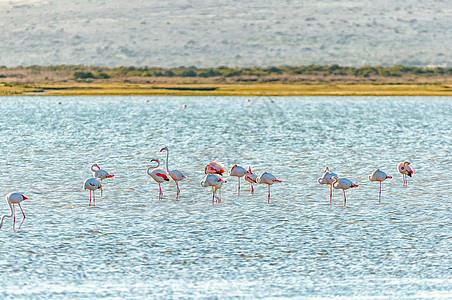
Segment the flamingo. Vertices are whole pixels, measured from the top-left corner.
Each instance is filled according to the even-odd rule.
[[[157,164],[157,166],[153,167],[152,166],[147,169],[147,174],[150,176],[158,183],[159,187],[159,200],[162,200],[163,198],[163,193],[160,184],[166,181],[168,181],[170,180],[165,171],[161,169],[158,168],[160,163],[158,159],[152,159],[151,162],[156,162]],[[150,170],[153,169],[152,171]]]
[[[227,181],[223,179],[223,178],[216,174],[206,174],[200,184],[202,187],[206,187],[211,186],[212,188],[213,195],[212,199],[212,203],[213,205],[216,198],[219,204],[221,201],[221,190],[222,184],[227,182]],[[215,195],[218,189],[219,193],[219,197]]]
[[[14,204],[18,204],[20,209],[21,209],[23,216],[23,218],[20,224],[18,230],[21,226],[25,219],[25,215],[22,208],[20,204],[23,200],[25,200],[30,199],[25,196],[19,193],[10,193],[5,196],[5,201],[6,201],[8,205],[10,210],[10,214],[8,215],[4,215],[1,217],[0,224],[0,229],[2,228],[3,222],[5,217],[10,217],[14,216],[13,219],[13,230],[15,230],[15,209]]]
[[[253,183],[257,183],[256,179],[257,179],[258,176],[252,172],[250,167],[248,167],[247,171],[244,177],[244,180],[250,183],[251,187],[251,193],[253,196],[254,192]]]
[[[85,180],[84,185],[84,190],[87,190],[87,188],[90,192],[90,199],[89,206],[94,206],[95,206],[95,196],[94,192],[98,189],[102,189],[102,183],[98,179],[93,177],[94,178],[89,178]],[[93,204],[91,205],[91,201]],[[91,195],[92,193],[92,197]]]
[[[100,168],[98,164],[94,164],[91,166],[91,170],[93,173],[93,177],[96,178],[100,179],[101,182],[101,184],[103,179],[112,178],[115,176],[111,174],[107,171]],[[102,187],[101,190],[101,196],[102,198],[103,189]],[[95,169],[96,167],[97,169],[97,170]]]
[[[380,182],[379,199],[379,203],[381,203],[381,183],[387,179],[392,179],[392,177],[388,175],[384,172],[378,169],[377,169],[370,175],[368,177],[370,181],[378,181]]]
[[[334,181],[333,183],[333,187],[337,189],[342,189],[344,194],[344,206],[346,206],[346,199],[345,190],[352,188],[359,187],[350,180],[346,178],[341,178],[333,177]]]
[[[332,184],[334,181],[333,177],[338,177],[338,175],[330,171],[329,171],[328,167],[326,167],[323,175],[317,180],[319,184],[325,184],[330,186],[330,205],[332,202],[332,197],[333,193]]]
[[[225,170],[223,166],[218,162],[217,161],[213,161],[213,162],[208,163],[205,168],[205,174],[214,174],[223,175],[224,172],[225,174]]]
[[[229,176],[233,176],[238,177],[238,196],[240,193],[240,178],[244,176],[247,172],[247,170],[242,167],[236,164],[228,171]]]
[[[160,150],[160,152],[161,152],[166,150],[167,154],[166,161],[166,171],[176,184],[177,189],[177,193],[176,200],[178,199],[178,194],[179,196],[180,190],[178,185],[178,181],[180,181],[186,178],[186,176],[180,171],[176,169],[171,171],[169,169],[168,164],[169,152],[168,147],[165,147]]]
[[[397,167],[398,171],[403,175],[403,187],[407,187],[407,180],[406,175],[410,176],[411,178],[414,172],[412,168],[411,167],[409,162],[405,161],[398,164]]]
[[[270,186],[277,182],[279,183],[283,181],[277,180],[275,176],[267,172],[263,172],[260,176],[256,178],[256,182],[260,184],[267,184],[268,186],[268,203],[270,203]]]

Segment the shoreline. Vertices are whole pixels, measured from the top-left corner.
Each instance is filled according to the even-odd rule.
[[[53,83],[10,83],[0,82],[0,96],[86,96],[242,96],[246,97],[281,96],[289,97],[294,96],[452,96],[452,84],[435,82],[431,83],[337,83],[314,82],[294,83],[135,83],[113,82],[75,82]]]

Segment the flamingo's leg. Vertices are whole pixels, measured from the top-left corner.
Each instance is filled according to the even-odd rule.
[[[240,195],[240,177],[238,177],[238,195]]]
[[[268,205],[270,202],[270,185],[268,185]]]
[[[102,179],[100,180],[101,182],[101,187],[102,185],[101,190],[101,198],[103,195],[103,188]]]
[[[380,184],[379,197],[379,203],[381,203],[381,187],[382,183],[380,180]]]
[[[91,197],[91,190],[89,190],[90,195],[90,199],[89,206],[91,206],[91,200],[92,202]]]
[[[254,195],[254,190],[252,182],[251,185],[251,194]]]
[[[213,193],[212,200],[212,204],[216,203],[215,202],[215,193],[213,185],[212,188],[212,195]]]
[[[218,203],[222,202],[221,201],[221,188],[218,189],[219,197]]]
[[[159,184],[159,200],[162,200],[163,198],[163,193],[161,188],[161,184],[159,182],[158,186]]]
[[[26,217],[24,213],[22,208],[21,207],[20,203],[18,203],[19,206],[22,212],[23,216],[23,218],[20,224],[18,229],[20,229],[22,224],[23,224],[24,221]]]
[[[346,199],[345,190],[343,190],[344,196],[344,208],[346,205]]]
[[[13,210],[13,230],[15,230],[15,207],[14,203],[12,204]]]
[[[177,199],[178,201],[178,196],[180,192],[179,185],[178,187],[178,183],[179,182],[175,181],[177,189],[176,201]]]
[[[93,191],[93,206],[95,206],[95,191]]]
[[[332,183],[330,186],[330,204],[332,204],[332,191],[333,193],[332,188]]]

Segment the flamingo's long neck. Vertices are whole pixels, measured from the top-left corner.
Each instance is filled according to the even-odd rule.
[[[100,167],[96,165],[92,165],[91,167],[91,171],[95,173],[97,173],[100,169]],[[94,169],[96,166],[97,170]]]
[[[9,218],[13,216],[13,212],[11,203],[10,201],[6,201],[8,204],[10,210],[10,214],[8,215],[4,215],[1,217],[0,224],[0,228],[2,227],[3,223],[5,217],[9,217]]]
[[[166,149],[167,154],[166,161],[166,170],[169,175],[169,168],[168,164],[169,156],[169,151],[170,150]]]
[[[157,163],[157,166],[152,166],[147,169],[147,173],[150,177],[151,175],[151,174],[150,170],[153,169],[158,168],[159,166],[159,161],[157,160],[155,160],[153,161]]]

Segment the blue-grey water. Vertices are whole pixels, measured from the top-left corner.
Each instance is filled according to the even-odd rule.
[[[12,191],[22,192],[31,199],[21,203],[27,217],[19,230],[12,231],[12,218],[6,218],[0,233],[0,298],[230,298],[410,298],[449,298],[452,292],[452,213],[450,169],[451,164],[452,97],[271,98],[185,97],[6,97],[0,99],[0,191],[3,196]],[[255,195],[251,197],[249,184],[242,183],[242,193],[237,196],[237,179],[225,176],[228,181],[222,188],[222,203],[211,205],[211,189],[200,187],[205,164],[217,159],[228,169],[234,164],[252,168],[255,173],[270,172],[283,182],[272,186],[271,204],[267,204],[267,186],[257,186]],[[174,182],[162,184],[164,199],[158,201],[158,185],[145,173],[152,157],[164,161],[165,155],[158,151],[165,146],[170,149],[170,169],[180,169],[188,178],[180,183],[181,195],[176,202]],[[347,207],[343,206],[343,191],[336,191],[330,206],[327,187],[316,182],[325,166],[360,186],[347,192]],[[95,208],[88,207],[89,193],[81,188],[83,181],[91,176],[90,165],[96,163],[116,176],[104,181],[104,196],[97,195]],[[367,178],[377,167],[394,177],[383,183],[382,204],[378,204],[378,185]],[[405,189],[395,165],[402,161],[410,161],[415,172]],[[0,203],[0,215],[9,213],[6,202]],[[16,226],[23,219],[18,209]]]

